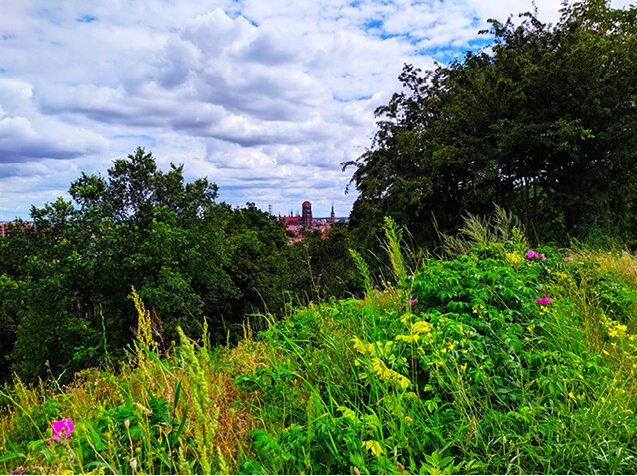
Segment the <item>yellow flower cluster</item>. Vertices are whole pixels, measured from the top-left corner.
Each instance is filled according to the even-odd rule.
[[[611,321],[612,325],[606,329],[609,336],[610,337],[624,337],[627,331],[627,326],[619,323],[616,321]]]
[[[612,356],[626,370],[633,374],[637,371],[637,335],[633,334],[628,331],[628,326],[610,318],[606,315],[602,313],[601,318],[602,323],[610,342],[610,346],[601,350],[602,355],[608,356]]]
[[[617,321],[609,318],[607,315],[602,313],[601,317],[602,323],[609,337],[618,340],[628,339],[630,341],[635,341],[635,336],[628,333],[628,327],[624,324]]]
[[[410,333],[407,335],[397,335],[395,339],[397,341],[414,342],[418,342],[421,336],[421,334],[425,334],[427,342],[429,343],[433,342],[433,339],[431,331],[433,330],[433,326],[429,322],[425,321],[418,321],[410,324]]]
[[[388,367],[383,359],[387,359],[391,361],[394,357],[391,352],[394,341],[388,341],[384,343],[378,341],[374,343],[364,343],[358,337],[354,336],[352,340],[354,349],[359,353],[365,356],[371,356],[371,360],[367,361],[369,365],[370,370],[382,380],[395,386],[405,390],[411,385],[411,381],[403,375]],[[358,359],[354,362],[357,366],[361,366],[365,363]],[[366,379],[367,374],[363,373],[359,376]]]
[[[371,363],[371,367],[372,371],[376,373],[383,381],[391,383],[399,387],[403,390],[405,390],[411,385],[411,381],[406,377],[399,373],[387,367],[385,363],[379,358],[372,358]]]
[[[392,340],[384,343],[378,341],[374,343],[363,343],[358,337],[354,336],[352,340],[353,344],[353,348],[359,353],[363,355],[377,355],[381,357],[386,357],[391,355],[391,348],[393,344]]]
[[[382,448],[379,442],[375,440],[366,440],[362,442],[363,447],[370,451],[374,456],[378,457],[383,453]]]
[[[511,252],[507,252],[505,255],[505,259],[510,265],[515,266],[516,266],[524,262],[524,257],[519,253]]]

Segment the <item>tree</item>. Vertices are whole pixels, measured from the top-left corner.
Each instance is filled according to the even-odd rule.
[[[519,214],[533,238],[565,242],[569,236],[583,238],[595,232],[620,234],[636,242],[637,138],[633,133],[637,126],[637,8],[614,10],[603,0],[588,0],[565,6],[557,26],[541,23],[534,13],[523,14],[521,23],[490,21],[494,41],[489,49],[424,74],[407,64],[400,77],[404,89],[376,111],[379,126],[371,147],[357,160],[344,164],[355,168],[352,179],[359,193],[351,214],[351,224],[356,241],[375,249],[385,214],[407,227],[420,242],[435,242],[434,216],[440,232],[452,232],[460,225],[463,212],[487,213],[495,202]]]
[[[361,293],[363,289],[360,276],[348,250],[354,247],[346,223],[335,223],[327,232],[315,231],[306,234],[304,240],[287,248],[287,258],[290,263],[290,273],[284,278],[283,289],[295,290],[296,298],[302,302],[325,299],[330,297],[341,298]]]
[[[232,314],[231,301],[239,295],[239,290],[226,270],[231,255],[226,238],[229,219],[224,207],[215,203],[218,188],[203,178],[186,184],[183,174],[183,166],[173,166],[165,173],[159,170],[152,155],[140,148],[126,159],[117,160],[108,171],[108,178],[84,174],[70,186],[70,193],[78,207],[61,198],[41,208],[32,207],[33,227],[7,240],[0,249],[0,274],[7,274],[2,290],[11,300],[23,303],[14,316],[9,316],[4,309],[0,310],[4,327],[16,333],[8,341],[16,340],[11,354],[12,368],[27,378],[33,379],[43,374],[46,361],[53,372],[71,371],[98,363],[106,354],[117,355],[135,334],[136,314],[129,296],[133,285],[153,314],[155,324],[168,343],[174,337],[177,324],[192,335],[200,336],[203,316],[207,316],[213,329],[241,317]]]

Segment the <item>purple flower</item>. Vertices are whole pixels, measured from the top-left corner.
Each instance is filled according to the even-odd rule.
[[[538,297],[537,299],[536,297],[536,302],[541,305],[546,305],[551,304],[552,301],[551,298],[547,297]]]
[[[539,257],[539,253],[536,251],[532,250],[528,250],[525,256],[526,256],[527,259],[532,260],[530,259],[535,259]]]
[[[539,259],[542,261],[545,261],[546,259],[546,257],[544,253],[543,253],[539,255]]]
[[[410,299],[409,302],[410,306],[415,306],[413,305],[417,304],[418,300],[414,298]]]
[[[73,421],[69,418],[65,418],[51,423],[52,434],[52,438],[57,440],[62,439],[70,439],[75,427]]]

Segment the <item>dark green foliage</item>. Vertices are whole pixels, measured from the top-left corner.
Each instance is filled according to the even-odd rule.
[[[275,313],[283,307],[284,297],[283,281],[290,271],[290,264],[287,258],[288,244],[281,224],[274,218],[257,209],[253,203],[248,203],[245,208],[235,210],[232,216],[232,222],[227,235],[227,244],[231,257],[226,268],[228,273],[240,292],[230,303],[233,315],[243,315],[262,311],[266,307],[268,311]]]
[[[174,338],[177,324],[191,335],[201,335],[202,316],[207,316],[213,340],[225,342],[229,334],[238,332],[245,314],[271,307],[275,310],[283,305],[282,281],[288,273],[287,242],[282,226],[274,219],[251,205],[236,209],[215,202],[217,187],[203,178],[186,184],[182,166],[172,166],[168,172],[159,171],[152,155],[140,148],[126,159],[115,161],[106,178],[84,174],[70,186],[70,193],[78,207],[62,199],[41,208],[32,207],[33,228],[17,224],[10,230],[10,238],[0,242],[0,343],[4,360],[0,365],[0,374],[7,374],[8,364],[22,376],[31,380],[43,375],[48,368],[56,375],[65,370],[69,378],[73,371],[100,363],[108,357],[117,357],[136,332],[137,317],[129,293],[133,285],[152,313],[155,336],[167,347]]]
[[[285,284],[286,289],[294,290],[305,301],[325,299],[331,296],[338,298],[360,293],[362,289],[362,283],[348,249],[354,248],[346,223],[338,223],[325,233],[316,231],[306,235],[305,240],[293,246],[289,251],[291,269]]]
[[[20,298],[20,283],[15,281],[7,275],[0,275],[0,376],[0,382],[9,376],[9,361],[8,357],[13,347],[17,330],[18,320],[18,311],[23,305]]]
[[[580,263],[564,263],[553,249],[542,248],[548,259],[526,259],[520,244],[474,245],[467,254],[448,260],[427,259],[403,293],[391,289],[362,300],[348,299],[299,310],[264,333],[263,339],[277,348],[277,357],[270,367],[234,379],[236,384],[256,398],[255,407],[265,426],[252,432],[251,453],[239,467],[245,472],[272,473],[366,473],[469,474],[634,472],[635,449],[632,440],[637,428],[632,418],[635,404],[628,387],[624,390],[613,360],[592,349],[596,343],[587,332],[598,311],[614,315],[633,304],[632,287]],[[568,296],[570,292],[597,300],[599,308],[586,315]],[[542,307],[535,298],[549,295],[554,302]],[[580,273],[589,277],[579,285],[571,279]],[[400,375],[409,382],[402,386],[396,376]],[[417,299],[417,303],[407,305],[408,298]]]
[[[543,24],[531,13],[524,14],[520,23],[491,21],[491,33],[495,38],[490,52],[468,53],[464,59],[423,74],[412,66],[406,66],[400,78],[404,91],[394,94],[388,105],[377,108],[378,128],[372,147],[356,161],[345,164],[356,168],[352,180],[360,193],[350,216],[354,234],[362,248],[375,248],[384,216],[391,216],[411,230],[420,244],[431,243],[437,237],[431,221],[435,215],[440,231],[447,234],[459,228],[464,211],[485,215],[496,202],[515,212],[523,221],[532,240],[566,242],[569,235],[583,239],[591,234],[619,235],[634,243],[637,215],[635,205],[637,167],[635,130],[637,123],[637,9],[612,10],[604,0],[587,0],[565,7],[557,26]]]

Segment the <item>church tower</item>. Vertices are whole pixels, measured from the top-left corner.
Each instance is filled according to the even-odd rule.
[[[307,201],[304,201],[302,205],[302,218],[301,222],[303,227],[308,228],[312,227],[312,215],[311,202]]]
[[[332,203],[330,218],[330,223],[333,224],[336,222],[335,214],[334,210],[334,206]]]

